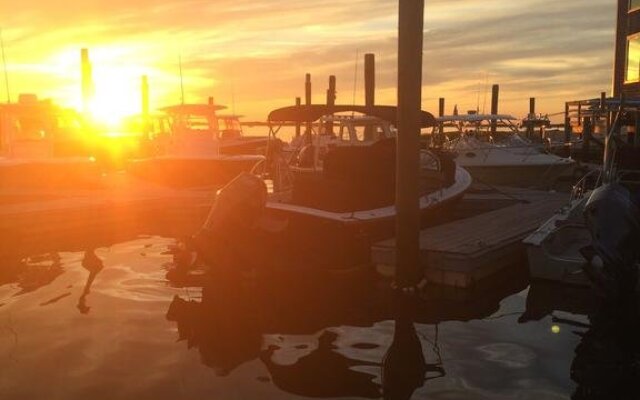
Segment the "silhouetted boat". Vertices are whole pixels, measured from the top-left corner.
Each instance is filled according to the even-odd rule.
[[[100,171],[93,158],[88,156],[89,137],[83,128],[76,113],[59,108],[49,101],[39,101],[35,95],[21,95],[18,103],[0,104],[0,184],[3,188],[12,187],[28,187],[32,188],[53,187],[88,187],[96,185],[100,177]]]
[[[246,145],[240,137],[240,133],[231,127],[222,131],[219,128],[219,117],[215,112],[226,107],[210,104],[183,104],[162,109],[166,114],[166,118],[162,118],[158,121],[159,127],[151,139],[149,144],[152,149],[153,157],[131,161],[128,166],[128,171],[135,176],[158,183],[176,186],[205,186],[225,184],[243,171],[250,171],[256,163],[264,159],[263,156],[253,154],[243,155],[226,155],[222,149],[226,146],[228,150],[237,145]],[[228,117],[228,121],[237,121],[237,117]]]
[[[233,252],[246,264],[267,264],[297,266],[313,265],[336,266],[369,262],[370,245],[375,241],[393,236],[395,225],[395,137],[390,137],[356,146],[350,145],[329,147],[324,155],[322,169],[314,174],[295,174],[289,170],[287,162],[278,152],[275,142],[261,171],[260,177],[248,174],[241,175],[221,190],[203,229],[195,238],[196,248],[214,265],[221,253]],[[425,151],[422,155],[420,210],[422,221],[426,223],[433,214],[443,212],[460,198],[471,184],[471,177],[465,170],[457,166],[446,153]],[[308,107],[291,107],[274,111],[268,117],[271,122],[315,120],[335,112],[365,112],[369,115],[391,123],[395,122],[397,108],[379,106],[372,109],[355,106],[312,106]],[[435,122],[430,113],[422,112],[423,126],[430,126]],[[264,180],[273,187],[269,195]]]

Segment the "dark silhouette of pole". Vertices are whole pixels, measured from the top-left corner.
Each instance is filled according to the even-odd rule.
[[[92,66],[90,62],[89,56],[89,52],[87,48],[83,48],[81,51],[81,85],[82,95],[83,113],[89,113],[90,102],[93,92]]]
[[[336,77],[332,75],[329,78],[329,87],[327,93],[326,103],[328,107],[332,107],[335,105],[336,97]],[[325,128],[325,133],[333,135],[333,129],[334,125],[332,121],[327,121]]]
[[[296,122],[295,129],[295,136],[298,137],[301,135],[301,126],[300,122]],[[301,106],[301,99],[300,97],[296,97],[296,106],[299,107]]]
[[[499,94],[499,85],[494,85],[492,86],[491,109],[491,114],[494,115],[498,114]],[[497,129],[497,121],[494,116],[491,121],[491,136],[495,136]]]
[[[364,55],[365,86],[365,107],[371,108],[375,106],[375,89],[376,85],[375,76],[375,55],[370,53]],[[364,136],[366,140],[372,140],[374,132],[373,131],[373,126],[366,126]]]
[[[305,105],[310,106],[312,101],[312,94],[311,75],[307,72],[305,79]],[[312,142],[312,121],[307,121],[305,134],[307,138],[308,143]]]
[[[527,136],[528,138],[532,138],[534,134],[534,121],[536,117],[536,100],[534,97],[530,97],[529,102],[529,113],[527,125]]]
[[[441,146],[444,142],[444,124],[442,121],[438,123],[438,128],[439,134],[437,138],[437,144]],[[445,113],[445,98],[439,98],[439,108],[438,115],[439,117],[443,117]]]
[[[149,116],[150,109],[149,104],[149,89],[148,78],[145,74],[141,79],[141,113],[146,122],[146,120]]]
[[[396,283],[401,289],[417,285],[421,280],[419,236],[420,232],[419,181],[420,153],[420,121],[422,86],[422,58],[423,36],[424,0],[399,0],[398,77],[398,120],[396,190]]]
[[[300,136],[301,132],[301,126],[300,122],[296,122],[295,129],[295,136],[298,137]],[[301,106],[301,99],[300,97],[296,97],[296,106],[299,107]]]

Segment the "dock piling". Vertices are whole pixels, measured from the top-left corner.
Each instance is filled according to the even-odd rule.
[[[326,102],[327,106],[332,107],[335,105],[336,97],[336,78],[333,74],[329,78],[329,87],[327,91],[327,95]],[[333,135],[333,129],[334,125],[332,121],[327,121],[325,128],[325,133]]]
[[[307,73],[305,79],[305,105],[309,107],[312,103],[312,93],[311,74]],[[308,143],[311,144],[312,140],[312,121],[307,121],[306,126],[305,135]]]
[[[301,124],[298,122],[296,122],[295,129],[295,137],[299,137],[301,134]],[[300,107],[301,105],[301,99],[300,97],[296,97],[295,102],[297,107]]]
[[[397,212],[396,225],[396,284],[402,289],[414,287],[422,280],[422,269],[420,263],[420,219],[419,196],[420,138],[420,121],[422,86],[422,64],[424,9],[424,0],[399,0],[398,75],[398,122],[396,186],[396,208]]]
[[[365,84],[365,103],[366,107],[375,107],[375,88],[376,84],[375,79],[375,55],[370,53],[364,55]],[[373,139],[373,135],[374,133],[371,126],[367,126],[365,129],[364,136],[367,141]]]
[[[494,115],[498,114],[499,94],[499,85],[495,84],[492,86],[491,109],[491,114]],[[495,136],[497,129],[497,120],[493,119],[491,122],[491,136]]]

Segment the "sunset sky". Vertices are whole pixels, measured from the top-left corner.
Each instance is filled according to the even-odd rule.
[[[338,76],[338,103],[352,103],[354,92],[354,74],[358,57],[357,103],[363,103],[362,55],[368,51],[377,54],[378,103],[395,104],[396,91],[397,0],[320,0],[316,1],[250,0],[0,0],[0,26],[3,30],[12,98],[19,93],[36,93],[66,105],[80,106],[79,52],[88,46],[93,63],[97,102],[114,115],[139,110],[139,75],[149,75],[153,108],[180,102],[178,59],[182,57],[187,102],[203,102],[212,95],[218,103],[230,105],[235,97],[235,111],[252,119],[264,119],[270,109],[291,104],[296,96],[303,96],[305,72],[313,74],[314,103],[323,101],[330,73]],[[438,97],[447,97],[447,113],[456,102],[461,110],[484,106],[488,84],[501,83],[501,111],[521,115],[527,111],[529,96],[538,97],[538,111],[550,113],[561,111],[566,100],[598,96],[599,91],[610,90],[615,26],[615,0],[426,0],[423,108],[436,113]],[[4,83],[0,87],[0,101],[6,101]]]

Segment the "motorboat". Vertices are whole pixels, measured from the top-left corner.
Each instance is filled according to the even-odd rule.
[[[194,236],[193,246],[209,265],[218,265],[232,262],[258,268],[323,266],[329,268],[344,265],[368,264],[370,256],[370,246],[373,242],[394,236],[396,211],[395,206],[395,136],[356,145],[328,146],[322,158],[322,168],[314,173],[294,173],[289,167],[289,160],[279,155],[275,140],[265,162],[254,170],[255,174],[242,174],[220,191],[208,218],[201,231]],[[433,215],[444,212],[458,200],[470,186],[472,179],[468,172],[457,166],[448,153],[437,151],[424,151],[422,155],[420,208],[422,222],[426,224]],[[397,113],[396,107],[325,106],[315,105],[282,108],[272,112],[268,120],[275,124],[290,121],[315,121],[325,116],[341,112],[360,112],[395,126]],[[425,128],[436,123],[431,114],[422,111],[422,124]]]
[[[21,95],[17,103],[0,104],[0,185],[4,188],[86,188],[98,185],[101,174],[100,168],[90,154],[90,139],[79,118],[74,112],[60,108],[48,100],[41,101],[34,95]]]
[[[269,136],[251,136],[244,133],[241,120],[242,116],[233,114],[218,114],[217,116],[219,129],[220,151],[221,154],[237,155],[265,154],[269,139]]]
[[[243,171],[250,171],[256,163],[264,160],[264,156],[254,154],[242,155],[223,154],[222,143],[232,138],[223,139],[222,135],[231,136],[230,131],[220,130],[218,111],[224,109],[224,106],[209,104],[181,104],[162,109],[164,116],[155,122],[147,144],[151,151],[152,156],[144,159],[131,160],[126,169],[134,176],[157,183],[173,186],[188,187],[224,185]]]
[[[440,145],[456,154],[456,162],[469,171],[477,181],[490,184],[511,186],[548,188],[553,186],[561,175],[572,177],[575,164],[573,160],[544,152],[542,144],[533,143],[522,136],[514,122],[516,118],[505,114],[474,114],[444,116],[437,119],[438,127],[434,133],[434,141],[439,141]],[[492,133],[492,126],[496,126],[495,133]]]

